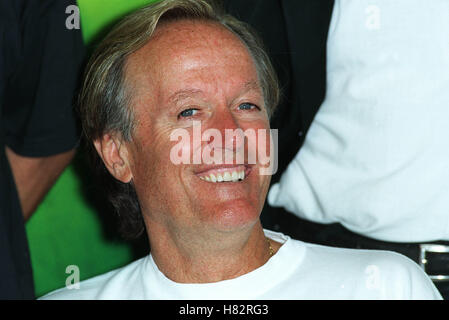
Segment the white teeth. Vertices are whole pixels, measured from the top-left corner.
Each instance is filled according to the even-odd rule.
[[[223,176],[223,180],[226,182],[232,181],[232,177],[230,173],[229,172],[225,172]]]
[[[236,182],[240,180],[244,180],[245,178],[245,172],[243,171],[238,172],[236,171],[231,172],[233,173],[228,172],[224,172],[222,175],[221,173],[211,174],[208,176],[201,176],[200,179],[210,182],[216,183],[217,182]]]

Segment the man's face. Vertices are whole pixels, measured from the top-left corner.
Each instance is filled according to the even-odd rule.
[[[126,82],[133,97],[131,103],[137,123],[133,141],[127,144],[131,173],[147,227],[158,226],[177,233],[189,231],[194,233],[216,231],[230,231],[253,226],[258,220],[269,185],[270,176],[259,174],[259,164],[213,164],[173,163],[170,156],[175,145],[180,144],[179,140],[171,141],[170,136],[176,129],[185,129],[190,135],[187,145],[180,146],[191,151],[192,155],[208,148],[209,154],[225,154],[226,145],[232,147],[230,152],[239,153],[248,149],[248,139],[244,140],[226,137],[225,129],[262,129],[269,130],[269,121],[255,66],[247,48],[230,32],[217,24],[195,21],[178,21],[159,26],[150,42],[129,57],[125,68]],[[201,132],[210,129],[217,129],[222,135],[221,145],[212,138],[203,142],[193,141],[194,123],[201,123]],[[214,178],[219,180],[235,171],[241,179],[244,172],[245,178],[239,181],[213,182]]]

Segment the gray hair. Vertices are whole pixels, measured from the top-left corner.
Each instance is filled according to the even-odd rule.
[[[254,61],[269,117],[271,116],[279,101],[280,93],[276,74],[259,38],[248,25],[227,14],[215,3],[210,0],[163,0],[151,4],[136,11],[127,16],[117,24],[98,46],[89,60],[79,98],[79,111],[85,137],[88,143],[100,138],[107,133],[118,133],[127,141],[132,140],[135,123],[132,107],[130,105],[132,90],[127,90],[125,75],[125,66],[127,57],[145,45],[151,38],[159,24],[163,22],[185,19],[190,20],[202,20],[219,24],[237,36],[247,48]],[[114,179],[115,186],[110,188],[108,196],[120,217],[133,221],[133,223],[122,221],[122,233],[132,238],[138,236],[144,229],[136,196],[132,184],[124,184]],[[93,149],[97,169],[109,176],[95,151]]]

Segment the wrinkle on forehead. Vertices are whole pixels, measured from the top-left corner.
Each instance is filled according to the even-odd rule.
[[[125,67],[128,82],[131,89],[157,87],[159,82],[168,74],[173,74],[173,69],[180,74],[191,69],[198,70],[202,67],[218,66],[226,64],[232,66],[240,65],[247,63],[256,70],[251,54],[243,42],[229,30],[215,22],[196,20],[180,20],[160,24],[149,42],[143,47],[135,52],[129,57]],[[132,90],[138,95],[143,94],[137,90]],[[202,59],[206,54],[209,59]],[[251,86],[260,88],[259,84]],[[153,90],[152,95],[158,95]],[[148,91],[142,93],[148,96]]]
[[[179,61],[181,56],[190,54],[200,47],[203,50],[208,50],[208,53],[216,56],[218,63],[224,53],[237,60],[243,57],[237,53],[241,53],[243,48],[247,53],[249,58],[251,56],[250,52],[241,40],[229,30],[217,23],[204,20],[182,20],[178,21],[163,22],[156,28],[155,32],[147,44],[129,56],[125,67],[127,72],[134,74],[138,71],[148,72],[150,67],[155,73],[155,66],[161,67],[160,59],[169,59],[173,62]],[[201,67],[202,59],[192,59],[190,68]],[[228,45],[224,47],[221,45],[224,41]],[[148,63],[148,56],[152,59],[151,63]]]

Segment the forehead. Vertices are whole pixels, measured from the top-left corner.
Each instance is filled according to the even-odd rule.
[[[163,23],[158,26],[154,34],[148,43],[129,57],[125,67],[126,80],[133,89],[155,87],[163,87],[169,90],[177,85],[185,85],[190,81],[192,86],[204,84],[221,81],[221,85],[231,84],[238,85],[240,81],[242,86],[251,81],[258,82],[256,68],[252,58],[246,46],[233,33],[217,23],[202,21],[181,20],[181,21]]]

